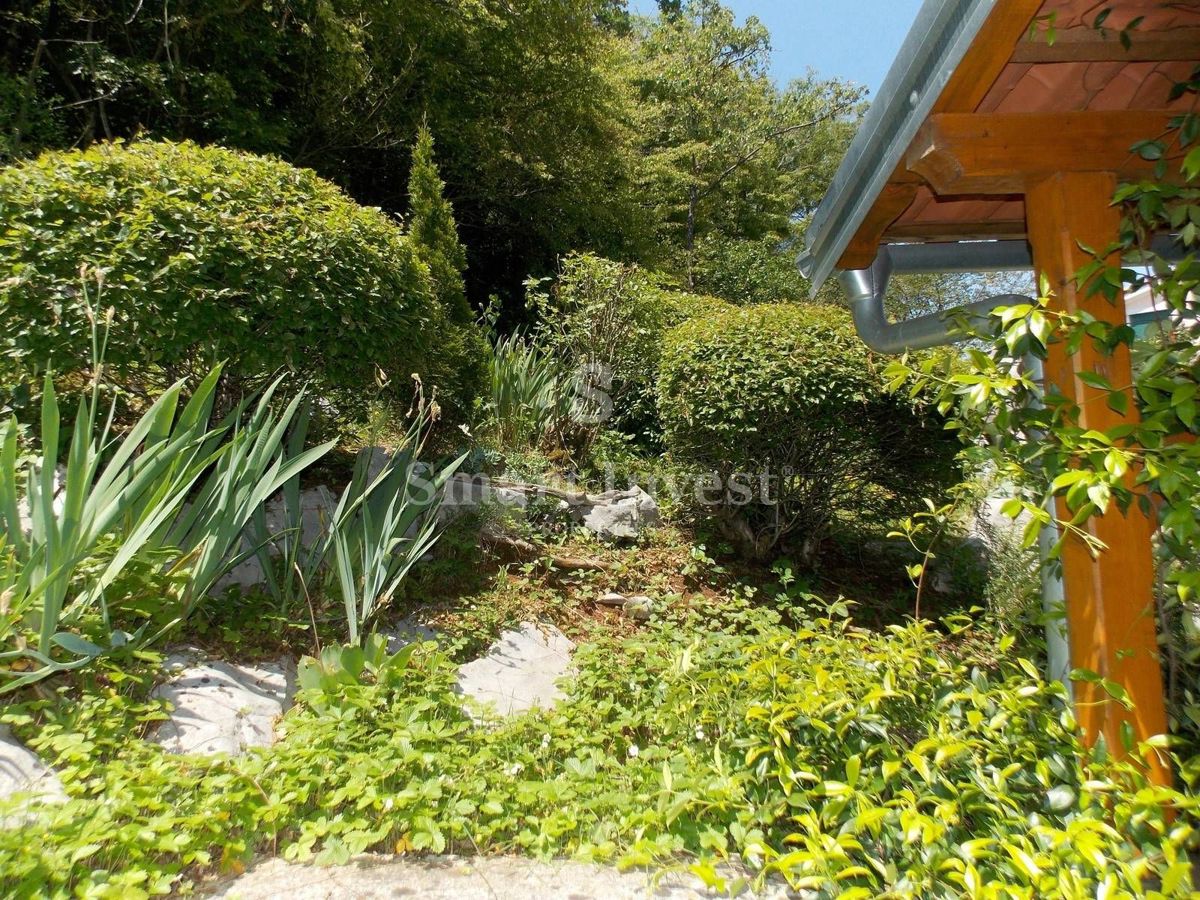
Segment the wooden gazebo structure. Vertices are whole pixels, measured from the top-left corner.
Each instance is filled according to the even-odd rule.
[[[1090,258],[1080,245],[1104,249],[1116,240],[1120,212],[1110,203],[1119,179],[1146,174],[1149,165],[1129,149],[1138,141],[1159,137],[1191,98],[1169,99],[1170,90],[1200,63],[1200,0],[927,0],[810,227],[802,266],[817,287],[836,270],[859,280],[865,310],[872,290],[883,290],[892,260],[908,256],[908,270],[1013,268],[1023,259],[1048,280],[1058,305],[1109,321],[1124,321],[1123,299],[1113,303],[1079,290],[1073,276]],[[1120,754],[1122,724],[1129,721],[1138,740],[1167,731],[1153,605],[1152,522],[1134,506],[1126,515],[1114,510],[1087,525],[1109,549],[1095,558],[1081,540],[1069,540],[1062,559],[1071,667],[1089,669],[1124,686],[1136,705],[1132,715],[1094,683],[1075,684],[1076,715],[1090,741],[1103,734],[1109,747]],[[1132,383],[1128,353],[1101,356],[1086,345],[1074,356],[1054,345],[1044,377],[1079,405],[1081,427],[1104,429],[1122,420],[1077,374],[1099,370],[1116,386]],[[928,328],[916,331],[921,347],[937,342]],[[1155,757],[1148,762],[1159,781],[1170,776]],[[888,349],[909,345],[901,334]]]

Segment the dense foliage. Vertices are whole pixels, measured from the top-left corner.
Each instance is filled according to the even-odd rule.
[[[606,424],[635,438],[645,445],[656,448],[662,436],[654,396],[663,339],[668,330],[695,316],[707,316],[729,306],[717,298],[683,292],[671,287],[661,274],[587,254],[575,254],[563,260],[559,276],[548,288],[531,291],[531,302],[540,319],[539,340],[577,372],[596,367],[590,373],[609,398]]]
[[[114,377],[126,388],[153,392],[186,375],[201,375],[215,362],[227,360],[224,375],[229,391],[260,386],[280,369],[312,384],[343,414],[360,409],[379,368],[406,392],[409,373],[420,372],[431,385],[443,380],[460,389],[445,405],[469,406],[471,384],[461,376],[483,349],[460,335],[472,325],[447,320],[418,252],[398,224],[377,210],[360,207],[318,176],[278,161],[216,148],[158,142],[100,145],[83,152],[50,153],[0,171],[0,368],[8,386],[52,366],[60,373],[87,368],[91,322],[80,288],[81,265],[99,273],[104,288],[99,303],[113,312],[106,359]]]
[[[56,770],[65,801],[0,800],[0,885],[17,896],[191,895],[210,874],[239,872],[259,854],[343,864],[356,853],[516,853],[685,868],[717,889],[774,878],[811,897],[1181,896],[1197,886],[1190,857],[1200,845],[1198,521],[1196,264],[1144,256],[1146,273],[1098,262],[1080,277],[1110,296],[1122,280],[1153,284],[1173,311],[1151,346],[1141,345],[1134,391],[1085,373],[1088,400],[1143,415],[1105,433],[1078,427],[1077,408],[1038,386],[1019,361],[1061,341],[1124,354],[1131,330],[1053,311],[1047,297],[1008,312],[962,356],[922,354],[886,365],[862,345],[844,311],[813,303],[790,257],[853,127],[860,91],[813,75],[783,87],[770,79],[767,29],[712,0],[660,0],[658,16],[633,15],[624,0],[173,0],[18,0],[0,13],[0,277],[0,401],[19,410],[0,433],[0,722]],[[1011,480],[1033,544],[1057,497],[1072,514],[1064,533],[1115,505],[1157,509],[1166,577],[1178,590],[1162,607],[1163,653],[1176,719],[1139,752],[1176,754],[1173,788],[1148,784],[1140,767],[1082,747],[1068,692],[1015,650],[1039,651],[1037,572],[1008,531],[984,555],[952,537],[983,485],[959,484],[946,507],[933,502],[960,473],[950,413],[990,477]],[[297,699],[276,727],[277,743],[233,757],[169,754],[151,738],[169,710],[151,691],[164,675],[157,649],[180,630],[218,655],[300,653]],[[549,619],[579,641],[562,703],[495,722],[458,691],[455,667],[511,624]],[[1183,112],[1170,135],[1135,148],[1146,160],[1182,159],[1182,176],[1123,187],[1126,256],[1157,230],[1197,247],[1200,118]],[[572,513],[599,503],[576,490],[644,471],[685,489],[638,520],[633,546],[602,543]],[[440,491],[457,469],[545,483],[546,496],[504,511],[484,503],[449,526]],[[971,276],[906,276],[889,298],[889,314],[945,308],[991,282]],[[932,624],[920,619],[927,569],[992,608]],[[310,438],[313,412],[353,419],[340,447]],[[428,613],[439,640],[388,650]],[[259,564],[247,590],[221,588],[239,563]],[[864,602],[862,622],[851,620],[843,586]],[[1124,702],[1120,684],[1073,674]],[[70,427],[59,400],[83,386]],[[853,542],[859,561],[847,578],[842,549]],[[898,571],[876,592],[870,568]]]
[[[658,405],[667,447],[672,456],[718,478],[704,497],[717,508],[733,535],[755,555],[764,555],[789,535],[800,541],[802,555],[813,560],[837,512],[852,512],[859,517],[899,512],[953,480],[957,442],[943,431],[943,419],[919,403],[887,395],[880,364],[860,341],[846,312],[829,307],[779,304],[735,309],[686,322],[667,335],[658,386]]]
[[[1003,652],[987,669],[949,653],[940,637],[919,623],[880,634],[859,630],[840,613],[808,615],[794,606],[788,623],[743,601],[716,603],[627,639],[606,639],[579,649],[573,699],[550,712],[528,714],[490,729],[473,726],[454,687],[454,667],[428,644],[389,660],[375,643],[351,659],[333,649],[308,664],[300,703],[283,719],[280,743],[237,759],[174,756],[142,738],[162,715],[136,674],[123,674],[109,689],[10,709],[4,719],[62,770],[71,798],[18,829],[0,829],[0,878],[17,892],[141,895],[181,887],[200,870],[239,871],[254,851],[271,848],[288,859],[338,863],[363,850],[455,852],[500,851],[665,864],[688,851],[693,872],[716,885],[723,879],[713,865],[735,852],[756,869],[822,896],[991,897],[1142,895],[1145,876],[1161,878],[1161,896],[1180,896],[1192,878],[1184,850],[1194,831],[1196,770],[1181,769],[1182,792],[1140,786],[1135,772],[1101,762],[1083,762],[1061,685],[1042,681],[1032,666]]]
[[[760,23],[735,26],[728,13],[706,0],[651,20],[631,16],[614,0],[511,3],[500,0],[356,0],[334,4],[313,0],[219,1],[148,4],[135,0],[17,0],[0,10],[0,161],[114,138],[153,137],[209,143],[278,156],[330,179],[361,203],[403,212],[416,135],[423,122],[437,136],[440,161],[468,253],[468,294],[478,307],[497,293],[514,312],[525,277],[552,272],[557,256],[578,248],[654,263],[684,275],[684,221],[692,208],[696,236],[714,233],[733,240],[788,237],[788,214],[814,205],[850,128],[836,118],[857,95],[843,86],[811,80],[780,91],[764,75],[769,45]]]
[[[92,382],[81,400],[67,440],[52,376],[45,376],[37,444],[29,447],[22,438],[32,423],[12,417],[0,427],[0,695],[64,672],[91,666],[106,655],[124,655],[161,642],[222,590],[221,579],[246,557],[257,556],[265,583],[258,592],[273,596],[277,616],[299,616],[301,602],[313,616],[313,594],[339,603],[345,614],[345,637],[357,646],[416,562],[438,541],[442,523],[429,513],[463,456],[432,468],[416,462],[431,427],[431,406],[418,402],[402,447],[372,472],[372,456],[361,454],[337,504],[324,511],[319,534],[308,525],[300,501],[300,476],[334,447],[333,440],[308,447],[309,406],[302,393],[287,399],[277,396],[282,377],[223,417],[214,415],[219,365],[196,385],[172,384],[125,431],[114,425],[115,400],[106,414],[100,397],[112,388],[101,380],[106,332],[96,328],[93,335]],[[269,525],[264,506],[278,493],[281,502]]]
[[[515,451],[560,445],[573,429],[577,382],[561,360],[525,340],[520,333],[498,339],[493,349],[490,384],[491,389],[486,426],[498,448]]]

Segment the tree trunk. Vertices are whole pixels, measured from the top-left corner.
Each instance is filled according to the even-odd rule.
[[[698,204],[699,192],[695,180],[697,173],[695,156],[691,159],[693,180],[688,189],[688,201],[685,245],[687,270],[686,277],[686,283],[689,291],[694,290],[694,280],[693,263],[696,220],[696,208]]]

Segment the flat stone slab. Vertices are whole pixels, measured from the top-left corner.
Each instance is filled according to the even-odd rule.
[[[15,795],[22,794],[32,803],[61,801],[66,798],[66,793],[57,775],[33,752],[13,737],[6,727],[0,727],[0,800],[6,800]]]
[[[522,622],[518,630],[504,631],[483,657],[459,667],[458,687],[463,694],[491,707],[501,717],[539,707],[547,710],[565,696],[555,683],[571,670],[570,654],[575,645],[553,626]]]
[[[291,900],[321,900],[351,897],[361,900],[416,898],[423,900],[643,900],[647,898],[670,898],[674,900],[695,900],[717,896],[689,873],[665,873],[656,883],[653,872],[634,870],[622,872],[613,867],[562,860],[541,861],[514,857],[393,857],[365,854],[342,866],[325,867],[291,864],[275,859],[257,865],[248,872],[217,887],[210,897],[232,900],[266,900],[284,896]],[[745,893],[740,896],[771,900],[780,900],[789,896],[783,885],[771,884],[763,893]]]
[[[412,616],[408,616],[395,623],[392,627],[379,631],[387,640],[389,653],[395,653],[412,643],[420,642],[437,641],[441,639],[442,633]]]
[[[220,661],[196,661],[193,655],[178,653],[168,657],[164,667],[174,677],[155,689],[152,695],[168,700],[172,707],[170,719],[160,725],[153,739],[171,753],[222,754],[238,755],[253,747],[270,746],[274,741],[274,726],[277,719],[290,706],[296,683],[294,662],[286,657],[276,662],[236,665]]]

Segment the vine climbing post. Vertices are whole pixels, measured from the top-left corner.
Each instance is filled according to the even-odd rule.
[[[1118,756],[1124,752],[1126,731],[1138,742],[1167,731],[1167,723],[1158,650],[1154,596],[1155,573],[1151,542],[1154,526],[1147,509],[1135,501],[1123,512],[1111,504],[1107,512],[1078,524],[1107,549],[1095,554],[1082,537],[1074,534],[1063,543],[1062,558],[1071,663],[1123,688],[1134,705],[1132,711],[1112,697],[1102,682],[1080,682],[1075,685],[1076,714],[1089,745],[1103,735],[1107,747]],[[1071,314],[1087,313],[1111,325],[1125,323],[1124,296],[1118,291],[1114,301],[1077,283],[1076,273],[1094,259],[1087,249],[1110,247],[1118,236],[1120,212],[1111,202],[1117,178],[1108,172],[1061,172],[1032,180],[1025,193],[1028,234],[1037,273],[1048,282],[1056,308]],[[1109,353],[1086,338],[1073,354],[1062,341],[1050,344],[1045,369],[1047,391],[1059,391],[1077,411],[1075,422],[1081,429],[1102,431],[1133,422],[1138,414],[1132,395],[1132,373],[1129,349],[1124,343]],[[1127,397],[1124,414],[1108,403],[1109,391],[1087,385],[1079,376],[1091,372],[1100,374]],[[1161,785],[1170,783],[1171,771],[1153,750],[1147,759],[1150,777]],[[1073,517],[1060,499],[1058,515],[1067,521]]]

